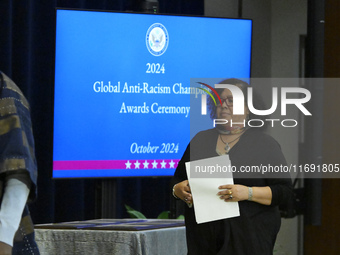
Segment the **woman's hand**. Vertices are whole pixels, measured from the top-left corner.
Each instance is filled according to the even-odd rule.
[[[12,247],[9,245],[5,243],[1,242],[0,243],[0,255],[11,255],[12,253]]]
[[[219,195],[221,199],[222,199],[227,202],[234,202],[239,201],[246,200],[250,199],[251,201],[259,203],[265,205],[270,205],[272,201],[272,192],[270,187],[269,186],[261,187],[252,187],[252,193],[250,196],[249,191],[249,187],[242,185],[222,185],[218,187],[221,191],[216,195]]]
[[[176,184],[174,187],[174,194],[179,198],[188,204],[193,204],[193,199],[191,193],[191,191],[188,180],[186,180]]]
[[[218,187],[221,191],[216,195],[220,196],[220,199],[222,199],[227,202],[234,202],[238,201],[247,200],[248,198],[248,187],[243,185],[222,185]]]

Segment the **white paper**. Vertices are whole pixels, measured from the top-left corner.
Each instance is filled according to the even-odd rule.
[[[193,198],[194,210],[197,224],[234,217],[236,217],[240,215],[238,202],[226,202],[220,198],[217,194],[220,190],[217,188],[222,185],[233,184],[232,171],[226,171],[228,166],[232,166],[228,155],[224,155],[211,158],[188,162],[186,164],[187,175]]]

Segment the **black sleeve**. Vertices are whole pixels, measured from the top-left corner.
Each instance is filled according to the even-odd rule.
[[[294,193],[293,192],[293,188],[292,184],[291,179],[270,179],[269,182],[270,182],[269,187],[271,188],[272,194],[272,200],[271,205],[275,206],[283,204],[287,204],[293,197]]]
[[[267,137],[267,144],[265,152],[266,158],[264,161],[267,164],[271,166],[275,166],[279,167],[279,172],[276,172],[267,174],[268,179],[267,180],[268,185],[271,189],[272,193],[272,200],[271,205],[275,206],[283,204],[287,204],[293,198],[294,194],[293,191],[293,187],[291,177],[289,172],[286,172],[287,168],[287,164],[285,158],[283,154],[280,146],[278,142],[270,137]]]
[[[187,180],[187,177],[185,163],[189,161],[190,161],[190,144],[189,144],[186,149],[180,161],[179,162],[171,181],[171,188],[176,184],[185,180]]]

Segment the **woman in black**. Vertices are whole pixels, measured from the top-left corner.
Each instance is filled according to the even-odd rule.
[[[226,202],[239,202],[240,216],[232,218],[199,224],[196,223],[194,212],[194,200],[191,194],[185,168],[185,162],[228,154],[232,165],[238,170],[242,168],[256,166],[284,166],[286,162],[279,145],[273,138],[265,134],[257,128],[248,128],[241,125],[230,125],[231,120],[235,123],[242,123],[253,116],[245,105],[245,115],[233,115],[233,106],[232,93],[227,89],[217,89],[223,104],[216,107],[211,103],[211,118],[226,119],[228,123],[209,130],[200,132],[192,139],[179,163],[173,178],[173,195],[188,204],[185,213],[186,230],[188,253],[193,255],[206,254],[248,255],[267,255],[272,254],[277,234],[280,228],[281,220],[278,205],[291,199],[293,194],[291,180],[289,174],[281,173],[277,176],[272,174],[234,172],[234,185],[226,184],[216,188],[219,197]],[[235,79],[229,79],[220,83],[236,85],[241,88],[246,99],[248,83]],[[256,101],[254,97],[254,108],[259,109]]]

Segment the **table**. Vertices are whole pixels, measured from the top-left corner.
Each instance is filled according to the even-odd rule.
[[[185,232],[185,228],[182,221],[176,220],[132,220],[100,219],[96,220],[77,222],[71,222],[56,224],[50,224],[36,225],[35,230],[36,240],[40,250],[41,255],[71,255],[75,254],[84,255],[107,255],[111,254],[134,255],[183,255],[187,253]]]

